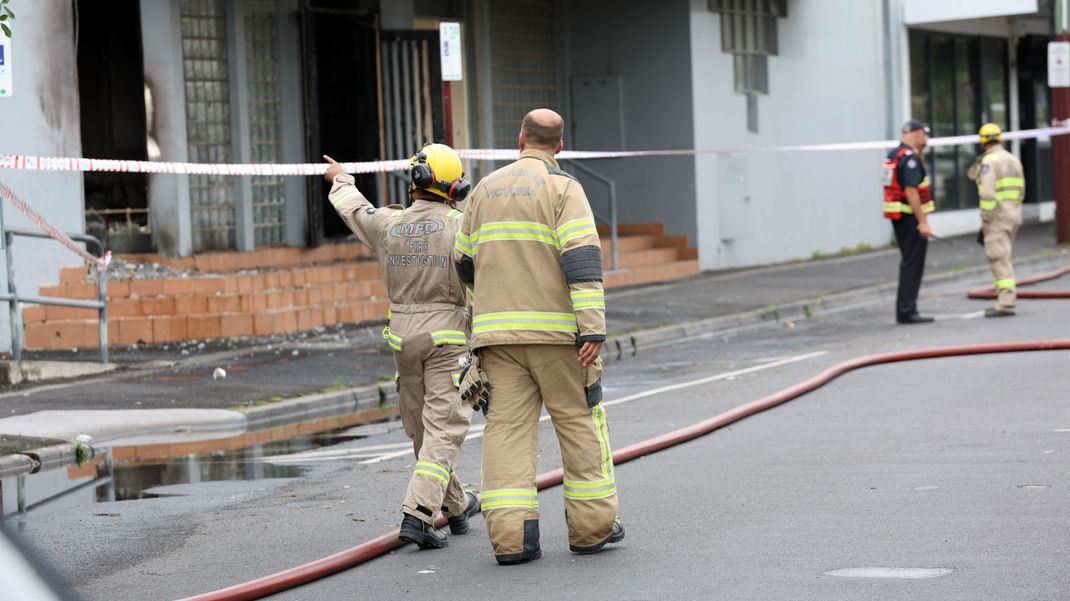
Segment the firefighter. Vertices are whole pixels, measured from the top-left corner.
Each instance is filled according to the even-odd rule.
[[[474,288],[472,344],[476,360],[494,389],[487,406],[482,471],[481,506],[497,563],[504,565],[523,563],[540,557],[538,497],[535,478],[537,425],[543,403],[547,407],[560,445],[564,471],[563,491],[570,550],[578,554],[595,553],[624,538],[624,529],[617,515],[617,493],[605,411],[602,402],[600,349],[606,337],[601,246],[590,206],[579,182],[560,168],[554,157],[562,148],[563,119],[550,109],[536,109],[524,118],[519,136],[520,159],[490,174],[476,186],[458,231],[454,258],[460,278]]]
[[[1015,314],[1016,296],[1016,283],[1011,258],[1012,244],[1019,226],[1021,204],[1024,200],[1025,188],[1024,170],[1020,161],[1012,154],[1002,147],[1002,132],[999,126],[993,123],[985,123],[979,130],[982,153],[968,171],[968,177],[977,182],[982,227],[981,234],[985,252],[997,291],[996,305],[985,310],[985,317],[1011,316]]]
[[[333,184],[328,198],[350,229],[377,254],[391,303],[387,327],[382,332],[394,354],[398,372],[399,409],[406,434],[412,439],[417,460],[402,507],[403,516],[399,538],[423,549],[447,547],[447,536],[432,525],[437,510],[447,516],[451,534],[466,534],[470,517],[479,509],[475,494],[464,491],[453,469],[471,422],[472,408],[460,400],[453,377],[460,368],[458,360],[468,354],[469,316],[466,307],[466,291],[449,259],[462,213],[454,207],[466,197],[471,185],[463,177],[461,160],[453,149],[440,143],[424,146],[410,160],[409,208],[394,205],[376,209],[355,186],[355,180],[332,158],[324,156],[329,165],[324,177]]]
[[[925,216],[935,209],[924,161],[924,152],[927,142],[929,130],[925,124],[916,120],[909,120],[902,128],[901,144],[889,153],[884,164],[883,175],[884,194],[883,199],[884,216],[891,220],[895,236],[901,255],[896,305],[896,321],[901,324],[912,324],[932,322],[933,318],[919,314],[917,308],[917,298],[923,274],[928,240],[933,234]]]

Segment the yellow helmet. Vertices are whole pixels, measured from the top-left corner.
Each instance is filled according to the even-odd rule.
[[[996,123],[984,123],[979,130],[980,144],[983,145],[987,145],[993,143],[1002,141],[1002,130]]]
[[[444,144],[427,144],[410,158],[410,180],[414,186],[450,201],[459,201],[464,199],[470,191],[471,185],[464,177],[461,159],[454,149]]]

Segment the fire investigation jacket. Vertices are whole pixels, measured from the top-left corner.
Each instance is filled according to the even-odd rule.
[[[469,319],[466,307],[466,290],[452,264],[451,253],[462,212],[437,201],[415,200],[411,207],[404,209],[397,205],[375,208],[354,185],[354,178],[348,174],[335,177],[329,198],[339,215],[362,242],[374,250],[378,258],[390,300],[389,324],[382,334],[395,351],[401,352],[407,337],[430,335],[434,345],[454,344],[463,345],[467,343]]]
[[[993,211],[1001,201],[1010,201],[1019,204],[1023,203],[1025,192],[1025,183],[1023,166],[1016,157],[1001,146],[997,145],[981,155],[968,171],[968,177],[977,182],[981,211]]]
[[[453,256],[462,279],[473,286],[472,348],[511,344],[551,344],[572,345],[605,340],[605,309],[602,276],[602,249],[590,205],[579,182],[561,169],[550,153],[528,148],[521,153],[519,160],[492,173],[476,186],[469,201],[457,235]]]

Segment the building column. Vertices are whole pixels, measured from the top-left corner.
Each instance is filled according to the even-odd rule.
[[[1056,209],[1055,218],[1057,244],[1070,243],[1070,135],[1061,135],[1052,137],[1053,155],[1054,186]],[[1054,9],[1056,41],[1070,42],[1070,0],[1058,0]],[[1053,120],[1070,120],[1070,87],[1053,87],[1051,113]]]
[[[302,58],[299,0],[278,0],[277,10],[278,20],[278,45],[281,112],[282,159],[284,163],[302,163],[306,161]],[[304,176],[284,177],[284,192],[286,200],[286,245],[303,247],[308,245],[308,190]]]
[[[153,102],[153,120],[148,125],[148,133],[156,142],[161,152],[158,160],[168,162],[189,162],[180,9],[179,0],[141,0],[140,5],[145,81]],[[158,253],[167,256],[190,256],[193,250],[188,176],[165,174],[150,174],[148,200],[153,241]]]
[[[244,3],[237,0],[228,0],[226,7],[230,104],[232,159],[234,163],[252,163],[249,124],[249,109],[245,31],[245,16]],[[232,184],[234,192],[234,209],[235,243],[238,251],[252,251],[255,247],[255,234],[251,177],[247,176],[232,177]]]
[[[1008,74],[1009,130],[1014,131],[1020,130],[1019,84],[1018,77],[1018,57],[1017,48],[1019,39],[1017,18],[1008,17],[1008,51],[1009,67]],[[1016,157],[1021,158],[1021,141],[1015,138],[1012,142],[1012,152]]]

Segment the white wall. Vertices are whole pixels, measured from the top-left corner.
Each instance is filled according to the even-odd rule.
[[[675,0],[654,5],[642,0],[592,0],[584,2],[562,2],[566,41],[566,76],[619,75],[622,83],[622,118],[624,148],[629,150],[693,148],[692,104],[688,5],[686,0]],[[695,189],[694,162],[685,156],[584,161],[591,167],[615,180],[622,223],[664,222],[669,234],[688,235],[693,246],[697,232],[694,209]],[[597,210],[604,205],[605,187],[575,170]],[[568,110],[566,106],[566,148],[570,148]]]
[[[769,95],[759,97],[759,134],[746,130],[746,97],[734,92],[732,56],[721,51],[720,16],[708,11],[706,0],[692,0],[690,28],[695,147],[701,149],[841,142],[885,139],[886,110],[880,3],[851,0],[789,0],[787,19],[778,19],[779,56],[769,57]],[[704,269],[759,264],[809,257],[816,251],[828,253],[863,243],[876,247],[888,244],[892,231],[880,211],[881,192],[878,175],[884,152],[745,153],[734,156],[700,154],[695,159],[699,258]]]
[[[46,156],[81,157],[80,128],[72,7],[70,2],[20,2],[15,6],[16,20],[11,23],[13,32],[12,46],[13,96],[0,99],[0,152]],[[83,177],[81,173],[52,173],[40,171],[0,170],[0,179],[59,230],[70,233],[84,233]],[[79,257],[54,241],[17,237],[14,247],[16,285],[20,293],[37,295],[39,287],[58,283],[60,267],[84,264]],[[36,229],[17,209],[4,202],[3,215],[5,227]],[[0,303],[0,351],[10,351],[10,327],[7,303]],[[0,287],[6,287],[6,266],[0,260]]]

